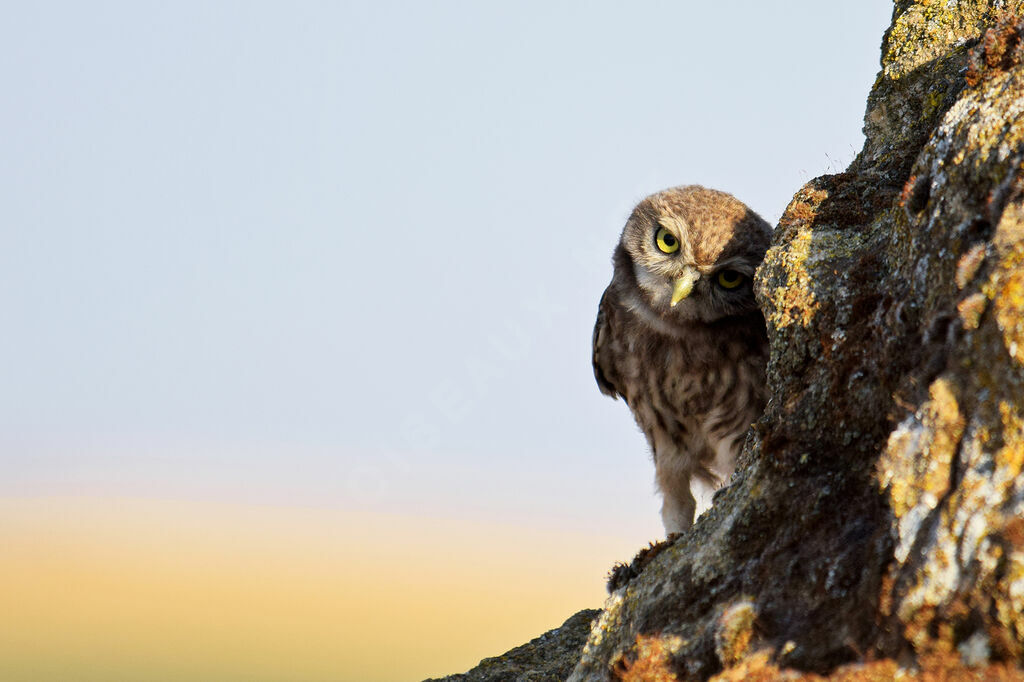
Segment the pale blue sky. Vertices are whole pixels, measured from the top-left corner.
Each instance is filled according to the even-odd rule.
[[[8,7],[0,29],[1,126],[0,151],[0,356],[0,495],[99,494],[318,505],[575,525],[610,524],[642,536],[660,533],[648,454],[625,406],[600,395],[592,379],[589,343],[597,301],[610,276],[610,255],[631,205],[648,193],[676,184],[699,183],[733,192],[774,223],[794,192],[812,176],[844,167],[860,147],[865,98],[877,72],[880,39],[890,17],[891,1],[670,3],[17,3]]]

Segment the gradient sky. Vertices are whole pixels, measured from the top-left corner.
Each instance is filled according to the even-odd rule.
[[[420,642],[438,655],[424,673],[451,672],[557,624],[575,608],[599,605],[602,568],[661,534],[649,455],[625,405],[599,394],[590,367],[591,333],[598,299],[611,274],[610,255],[631,207],[646,194],[677,184],[700,183],[732,192],[774,223],[795,191],[812,176],[843,169],[862,145],[862,117],[892,2],[786,2],[674,3],[252,2],[13,3],[0,23],[0,193],[0,502],[0,539],[17,548],[0,572],[25,581],[20,613],[48,634],[64,603],[44,601],[70,590],[66,571],[81,571],[108,540],[140,569],[114,586],[157,574],[146,554],[174,518],[179,556],[207,556],[241,528],[262,528],[275,513],[248,514],[237,509],[321,510],[327,515],[295,558],[324,586],[319,553],[332,536],[351,553],[353,537],[401,540],[405,528],[449,560],[471,546],[480,552],[472,595],[485,599],[494,564],[517,570],[501,548],[520,547],[535,577],[500,583],[517,604],[530,594],[545,603],[500,638],[487,628],[494,611],[452,616],[464,630],[495,638],[443,661],[440,639]],[[199,605],[252,566],[243,551],[194,596]],[[421,614],[440,614],[470,581],[438,587],[424,577],[416,591],[435,599]],[[113,588],[75,633],[103,633],[108,603],[137,604]],[[307,523],[301,514],[275,531],[281,543],[259,544],[267,557],[290,551],[289,539]],[[162,619],[160,610],[125,619],[106,644],[121,652],[117,632],[133,633]],[[293,582],[272,590],[256,576],[250,603],[292,594]],[[589,596],[556,603],[543,594],[583,581]],[[60,657],[19,645],[23,670]],[[168,503],[145,529],[129,524],[151,501]],[[587,558],[587,564],[552,561],[554,546]],[[66,537],[83,544],[80,551],[46,549]],[[39,576],[37,557],[65,557]],[[78,507],[77,499],[142,501]],[[488,528],[505,529],[483,544],[472,541]],[[423,631],[456,640],[433,620]],[[151,580],[145,594],[174,594]]]
[[[611,274],[610,255],[633,204],[657,189],[693,181],[731,191],[773,223],[800,185],[820,173],[841,171],[859,150],[865,97],[878,70],[879,48],[893,3],[802,0],[784,3],[149,2],[12,3],[0,24],[0,316],[0,583],[0,607],[13,627],[0,632],[0,671],[7,680],[202,679],[397,680],[456,672],[557,625],[576,608],[600,605],[604,569],[662,534],[645,443],[625,405],[599,394],[589,366],[597,301]]]
[[[844,167],[859,148],[865,97],[877,71],[878,47],[891,2],[826,3],[807,0],[780,7],[764,3],[318,3],[21,3],[9,7],[0,29],[0,76],[4,85],[0,148],[0,306],[4,321],[0,344],[0,495],[111,494],[302,504],[574,524],[617,523],[657,530],[648,454],[625,406],[598,394],[590,371],[589,344],[597,300],[610,275],[609,256],[631,206],[646,194],[674,184],[700,183],[734,192],[773,223],[803,181]]]

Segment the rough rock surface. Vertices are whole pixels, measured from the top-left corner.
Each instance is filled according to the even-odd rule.
[[[497,657],[485,659],[467,673],[447,676],[443,678],[424,682],[502,682],[513,680],[520,682],[562,682],[569,674],[579,659],[581,649],[588,636],[591,625],[600,610],[582,610],[571,617],[560,627],[547,632],[525,644]]]
[[[692,529],[645,559],[612,593],[584,648],[570,680],[797,679],[1024,679],[1024,138],[1024,0],[898,0],[882,48],[882,69],[868,99],[864,148],[845,173],[817,178],[798,191],[782,218],[756,282],[771,341],[770,404],[749,437],[734,482]]]

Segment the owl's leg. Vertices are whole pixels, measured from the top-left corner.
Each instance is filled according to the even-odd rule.
[[[690,528],[693,522],[696,505],[693,497],[687,486],[683,491],[683,495],[663,493],[663,503],[661,509],[663,525],[668,536],[674,533],[680,533]]]
[[[691,473],[686,458],[674,453],[658,453],[655,463],[656,467],[656,483],[663,497],[661,513],[664,528],[667,534],[683,532],[693,524],[696,503],[690,488]]]
[[[710,508],[712,504],[715,492],[721,488],[721,484],[716,481],[712,481],[709,477],[697,474],[693,476],[690,487],[692,495],[696,502],[696,506],[695,517],[698,517]]]

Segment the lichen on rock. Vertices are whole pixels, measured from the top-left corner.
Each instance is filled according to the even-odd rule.
[[[771,341],[771,400],[744,453],[744,466],[712,511],[611,600],[618,625],[591,638],[571,680],[606,680],[615,676],[608,663],[636,651],[640,637],[675,635],[683,642],[668,667],[682,679],[740,679],[729,672],[766,676],[835,674],[837,678],[882,679],[902,671],[993,665],[1007,676],[1024,657],[1022,535],[1024,531],[1024,447],[1019,426],[1024,415],[1024,168],[1024,72],[1017,54],[1020,2],[898,2],[883,47],[883,69],[868,101],[865,148],[845,173],[815,179],[797,193],[783,216],[757,282]],[[741,602],[747,628],[731,635],[742,647],[724,647],[719,623]],[[963,77],[970,62],[972,85]]]

